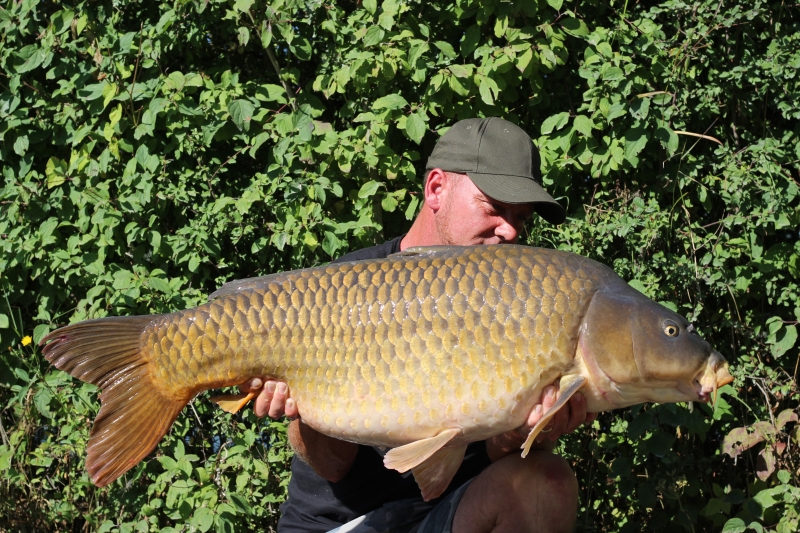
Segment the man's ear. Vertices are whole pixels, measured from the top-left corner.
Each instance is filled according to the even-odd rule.
[[[447,184],[448,178],[444,171],[438,168],[430,170],[427,175],[424,190],[424,200],[426,205],[435,212],[439,210],[443,204],[447,188]]]

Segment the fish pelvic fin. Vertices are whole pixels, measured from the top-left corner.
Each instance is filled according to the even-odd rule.
[[[426,502],[441,495],[446,490],[463,461],[467,445],[441,448],[425,461],[411,470],[421,491],[423,499]]]
[[[386,468],[397,470],[398,472],[403,473],[416,467],[428,459],[441,449],[459,433],[459,429],[451,428],[442,431],[436,436],[416,441],[390,450],[384,457],[384,464]]]
[[[543,416],[530,432],[522,446],[522,458],[526,457],[530,449],[536,438],[553,417],[588,380],[582,375],[567,375],[562,377],[559,383],[559,396],[556,402]]]
[[[159,317],[151,315],[142,317],[111,317],[82,322],[61,328],[44,337],[40,344],[48,343],[42,349],[45,356],[53,365],[75,377],[101,387],[101,408],[94,422],[88,445],[86,467],[92,481],[100,488],[108,485],[137,464],[153,450],[169,429],[177,416],[191,398],[177,399],[166,397],[153,382],[148,365],[141,351],[141,339],[144,328]]]
[[[252,391],[248,393],[218,395],[210,398],[210,401],[217,404],[221,409],[231,414],[235,414],[240,410],[251,400],[257,396],[260,390],[256,391]]]

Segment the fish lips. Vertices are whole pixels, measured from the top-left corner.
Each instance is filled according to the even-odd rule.
[[[726,360],[720,353],[713,351],[708,359],[706,366],[696,375],[690,384],[684,383],[679,384],[678,389],[689,397],[695,397],[692,401],[696,401],[704,403],[715,402],[717,390],[725,385],[731,383],[734,379],[729,370],[729,366]]]

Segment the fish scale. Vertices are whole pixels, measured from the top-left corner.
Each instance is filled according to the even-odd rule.
[[[255,375],[286,380],[304,421],[319,431],[346,440],[381,446],[396,446],[433,436],[444,427],[461,428],[465,440],[475,440],[520,425],[542,388],[572,362],[580,317],[598,283],[609,277],[605,266],[570,260],[573,256],[551,251],[511,246],[497,249],[487,247],[361,263],[337,264],[264,278],[258,286],[225,295],[195,309],[164,316],[146,329],[151,360],[166,394],[176,397],[187,394],[179,384],[193,383],[192,393],[243,381]],[[419,394],[429,386],[439,394]]]
[[[241,384],[255,377],[286,381],[304,423],[329,436],[364,444],[390,447],[383,464],[401,472],[412,470],[426,500],[442,494],[461,461],[468,442],[485,439],[522,426],[547,384],[559,383],[559,400],[542,417],[525,440],[523,457],[550,417],[580,389],[593,412],[649,401],[708,401],[710,392],[732,380],[723,357],[702,340],[684,319],[639,294],[604,265],[570,253],[519,246],[497,246],[413,248],[385,259],[343,263],[232,282],[219,289],[205,305],[168,315],[103,318],[66,326],[44,337],[44,354],[55,366],[100,387],[102,405],[91,433],[86,464],[92,480],[99,486],[107,485],[145,457],[164,435],[185,405],[202,390]],[[235,413],[258,391],[211,399]]]

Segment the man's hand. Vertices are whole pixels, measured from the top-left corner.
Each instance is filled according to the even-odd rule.
[[[286,383],[273,380],[264,380],[261,378],[251,378],[249,381],[239,387],[242,392],[246,393],[260,389],[261,391],[254,401],[254,412],[256,416],[260,418],[268,415],[270,417],[274,419],[278,419],[285,415],[291,419],[298,417],[298,410],[296,404],[293,399],[289,397],[289,391]]]
[[[543,449],[549,451],[554,447],[554,443],[560,436],[572,432],[582,424],[590,424],[596,419],[597,413],[586,413],[586,402],[584,397],[579,391],[554,416],[533,444],[532,449]],[[487,441],[487,451],[491,460],[494,461],[512,453],[518,452],[532,428],[541,420],[543,416],[556,402],[558,398],[558,392],[554,386],[546,386],[543,392],[541,402],[535,405],[525,424],[515,430],[493,437]]]

